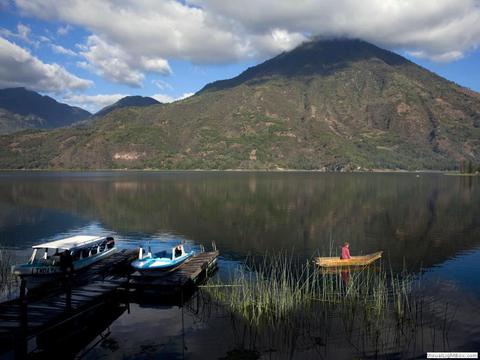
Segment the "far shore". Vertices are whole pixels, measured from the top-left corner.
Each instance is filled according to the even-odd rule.
[[[465,176],[469,177],[474,176],[480,176],[479,172],[468,174],[470,173],[461,173],[457,171],[447,170],[433,170],[429,169],[417,170],[393,169],[369,169],[342,171],[334,171],[319,169],[308,170],[306,169],[286,169],[282,168],[270,169],[193,169],[154,169],[150,168],[140,169],[132,169],[124,168],[122,169],[0,169],[2,173],[13,172],[24,173],[28,172],[49,173],[59,172],[68,173],[78,173],[123,172],[142,172],[146,173],[150,172],[154,173],[159,172],[169,173],[182,172],[186,173],[191,172],[201,173],[199,172],[226,173],[286,173],[328,173],[332,174],[345,173],[388,173],[423,174],[442,174],[450,176]]]

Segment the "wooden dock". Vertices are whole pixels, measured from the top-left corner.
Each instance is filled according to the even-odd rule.
[[[130,269],[130,263],[137,257],[137,251],[132,249],[123,249],[113,254],[108,257],[104,258],[88,267],[77,272],[70,278],[72,286],[79,286],[93,281],[100,280],[107,276],[114,274],[123,274],[125,277]],[[46,293],[50,293],[53,291],[59,290],[64,284],[60,281],[52,281],[44,284],[33,289],[29,289],[29,284],[27,280],[21,282],[20,291],[20,298],[24,298],[26,291],[28,291],[26,298],[30,301],[38,298],[42,298]]]
[[[15,358],[24,358],[28,352],[29,342],[53,331],[61,331],[61,326],[108,302],[120,303],[126,299],[116,295],[142,294],[146,292],[154,293],[161,296],[181,293],[183,303],[185,289],[192,289],[197,285],[206,280],[211,273],[216,269],[219,252],[217,251],[199,253],[181,265],[176,269],[161,276],[149,277],[135,273],[131,274],[131,269],[128,265],[137,254],[137,250],[123,250],[98,262],[85,270],[63,281],[61,287],[27,294],[23,297],[0,304],[0,357],[4,352],[14,350]]]
[[[192,258],[186,261],[176,269],[161,276],[143,276],[137,272],[130,275],[129,288],[142,292],[147,292],[154,293],[158,295],[172,295],[182,290],[199,284],[207,278],[217,268],[217,261],[219,254],[218,250],[208,252],[203,252],[196,255]]]
[[[119,274],[125,268],[136,255],[136,250],[122,250],[107,258],[100,260],[89,268],[61,281],[61,286],[45,286],[23,295],[21,289],[21,298],[16,299],[0,304],[0,352],[11,350],[12,346],[24,348],[25,343],[30,339],[60,324],[81,314],[109,298],[120,288],[125,286],[128,282],[127,274]],[[28,283],[22,282],[24,287],[28,287]]]

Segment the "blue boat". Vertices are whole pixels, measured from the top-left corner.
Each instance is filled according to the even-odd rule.
[[[194,255],[194,251],[186,252],[182,244],[172,248],[170,252],[165,250],[154,254],[152,254],[150,248],[146,255],[141,247],[139,253],[139,258],[131,263],[132,267],[144,275],[154,275],[159,274],[173,270],[190,258]]]

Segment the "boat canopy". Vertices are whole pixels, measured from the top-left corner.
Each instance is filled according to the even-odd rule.
[[[32,246],[33,249],[56,249],[69,250],[86,246],[91,245],[95,243],[107,240],[107,238],[105,237],[78,235],[80,236],[75,236],[59,240],[49,242],[37,245]]]

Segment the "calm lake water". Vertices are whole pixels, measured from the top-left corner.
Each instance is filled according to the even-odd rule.
[[[19,262],[25,261],[33,244],[77,234],[113,234],[121,247],[136,247],[149,241],[154,249],[167,248],[183,239],[190,248],[210,247],[213,240],[221,252],[219,276],[224,276],[247,256],[288,251],[305,260],[317,254],[339,254],[341,242],[349,241],[352,254],[364,254],[384,249],[384,262],[396,273],[405,268],[416,275],[433,305],[425,315],[428,319],[422,333],[415,336],[415,344],[407,344],[405,353],[387,350],[376,354],[339,325],[323,333],[297,334],[270,341],[271,335],[254,332],[219,309],[206,306],[202,296],[196,295],[183,307],[147,302],[131,303],[128,311],[122,308],[103,313],[84,341],[77,344],[69,355],[87,358],[141,359],[154,357],[186,359],[221,358],[231,359],[256,358],[348,358],[421,356],[427,351],[480,351],[480,178],[449,176],[438,174],[361,174],[194,172],[104,172],[87,173],[67,172],[2,172],[0,176],[0,248],[9,250]],[[437,322],[445,323],[436,329]]]

